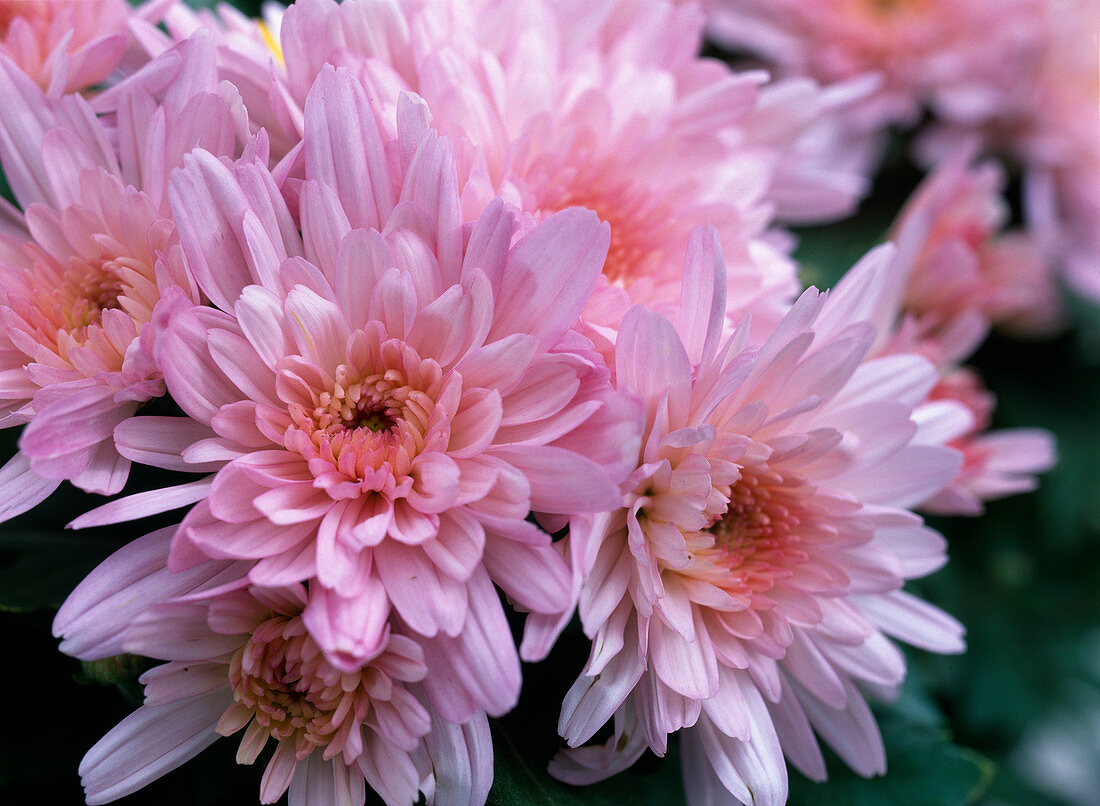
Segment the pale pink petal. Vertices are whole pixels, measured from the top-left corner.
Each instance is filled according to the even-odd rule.
[[[349,672],[359,669],[362,664],[377,654],[384,644],[388,631],[389,603],[385,588],[378,582],[372,579],[358,596],[347,598],[318,585],[310,589],[310,601],[303,613],[303,621],[332,664]]]
[[[587,210],[571,209],[556,214],[519,241],[511,250],[498,286],[494,287],[496,306],[490,338],[495,339],[516,333],[531,334],[545,347],[554,344],[579,315],[592,291],[608,246],[610,234],[606,224],[601,224],[595,214]],[[534,319],[526,314],[526,302],[533,299],[554,299],[553,316],[547,314]]]
[[[135,416],[124,421],[113,429],[115,444],[120,454],[135,462],[165,469],[189,472],[210,472],[219,468],[222,463],[186,463],[180,454],[190,445],[211,435],[210,429],[189,418],[156,416]]]
[[[0,522],[6,521],[31,509],[46,499],[61,483],[61,479],[43,478],[33,471],[29,457],[22,453],[17,453],[0,470],[0,488],[3,492],[4,500],[0,507]]]
[[[467,584],[468,598],[467,617],[462,629],[454,638],[444,634],[425,642],[425,659],[430,671],[423,684],[431,702],[444,718],[457,722],[466,721],[471,715],[448,689],[457,687],[465,690],[481,710],[491,715],[499,715],[513,708],[519,695],[520,677],[519,659],[511,639],[499,598],[487,575],[482,571],[473,575]]]
[[[214,729],[222,713],[233,700],[228,691],[223,689],[157,706],[143,706],[121,722],[86,754],[80,765],[81,779],[89,805],[107,803],[137,790],[194,757],[220,737]]]
[[[53,624],[54,634],[62,639],[60,649],[67,654],[90,660],[121,654],[123,633],[133,619],[154,604],[204,588],[212,588],[241,577],[247,572],[247,565],[223,562],[209,562],[179,573],[170,573],[166,566],[169,544],[176,527],[169,527],[149,534],[129,543],[110,556],[86,577],[72,592],[58,611]]]
[[[320,753],[312,753],[297,766],[289,788],[289,805],[294,806],[362,806],[365,802],[365,790],[364,779],[357,767],[350,767],[341,759],[325,761]]]
[[[138,493],[115,500],[85,513],[72,521],[67,527],[77,529],[118,523],[139,519],[150,515],[162,513],[200,501],[208,495],[212,485],[212,479],[206,478],[201,480],[180,485],[175,487]]]
[[[882,596],[859,598],[858,603],[870,619],[885,632],[909,643],[929,651],[945,653],[959,653],[965,650],[964,635],[965,629],[960,623],[943,611],[903,591],[896,591]]]
[[[352,227],[379,230],[395,204],[394,183],[390,176],[371,106],[360,84],[352,79],[349,72],[326,66],[320,73],[306,101],[305,114],[306,169],[308,174],[336,190]]]

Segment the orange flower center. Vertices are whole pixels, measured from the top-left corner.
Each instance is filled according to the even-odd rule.
[[[802,520],[802,499],[812,494],[812,489],[800,479],[786,477],[774,471],[759,472],[746,470],[731,489],[728,510],[705,532],[700,534],[695,545],[689,545],[695,560],[694,567],[700,569],[709,581],[746,600],[773,587],[777,581],[791,575],[793,567],[805,561],[808,555],[801,549],[798,527]]]
[[[296,758],[302,759],[316,747],[324,747],[334,742],[341,744],[347,733],[341,726],[362,723],[372,704],[363,677],[379,673],[368,666],[356,673],[339,672],[329,665],[309,634],[301,618],[275,615],[260,625],[231,659],[229,680],[235,701],[219,726],[219,732],[229,736],[245,725],[250,725],[241,745],[242,762],[251,763],[269,738],[294,742]]]
[[[356,338],[347,363],[337,366],[327,381],[321,374],[308,384],[320,383],[322,389],[287,405],[292,424],[283,437],[285,446],[306,458],[315,477],[337,498],[369,491],[403,495],[411,481],[412,462],[430,446],[445,439],[440,422],[445,419],[436,403],[443,386],[443,374],[436,362],[419,358],[412,349],[395,339],[377,343],[365,334]]]

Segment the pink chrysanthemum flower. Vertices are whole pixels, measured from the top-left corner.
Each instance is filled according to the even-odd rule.
[[[678,299],[679,262],[692,226],[712,221],[718,228],[731,266],[730,311],[779,318],[797,289],[792,262],[768,231],[777,214],[795,220],[820,220],[848,213],[867,184],[854,163],[835,160],[817,119],[832,116],[845,94],[825,93],[809,82],[775,91],[763,88],[763,72],[736,74],[717,61],[700,59],[701,18],[697,11],[654,1],[595,3],[498,0],[446,0],[436,3],[305,0],[291,5],[281,17],[277,59],[255,25],[247,48],[253,67],[248,71],[239,52],[224,56],[227,74],[258,86],[241,92],[246,98],[266,91],[272,100],[272,125],[283,143],[292,137],[297,116],[288,98],[300,104],[325,62],[350,67],[368,88],[372,103],[392,110],[401,92],[412,91],[424,98],[434,113],[433,125],[457,144],[459,175],[470,178],[463,195],[464,212],[471,221],[495,194],[542,218],[575,204],[590,207],[611,225],[611,245],[604,275],[638,302],[669,308]],[[169,19],[169,29],[182,36],[203,23],[218,28],[225,39],[249,35],[228,16],[222,24],[182,12]],[[585,316],[611,334],[629,303],[597,305]],[[257,85],[266,76],[272,82],[269,90]]]
[[[930,513],[960,515],[979,515],[985,510],[983,502],[1034,490],[1038,484],[1037,475],[1050,469],[1057,462],[1054,437],[1044,429],[1028,428],[991,429],[996,399],[973,370],[961,367],[947,373],[931,391],[927,402],[917,409],[917,419],[921,419],[923,411],[936,411],[942,401],[963,405],[970,418],[954,417],[954,427],[921,436],[943,442],[963,454],[963,466],[950,484],[930,498],[920,502],[919,509]]]
[[[496,201],[464,232],[453,149],[427,125],[427,108],[408,97],[399,104],[398,139],[387,143],[380,137],[365,92],[346,70],[324,69],[306,103],[303,180],[293,182],[300,232],[265,166],[244,158],[231,166],[200,150],[173,176],[169,192],[189,267],[214,307],[193,307],[181,298],[165,315],[156,351],[171,396],[192,419],[132,418],[114,432],[123,454],[171,466],[218,467],[205,498],[183,519],[169,563],[179,569],[205,557],[253,559],[250,581],[267,587],[310,579],[312,593],[303,618],[330,661],[351,671],[381,648],[391,616],[421,638],[429,673],[424,688],[444,717],[463,722],[477,708],[497,715],[515,704],[520,666],[493,582],[520,605],[548,622],[528,634],[525,657],[540,657],[572,604],[572,576],[548,535],[526,519],[531,510],[560,517],[612,509],[638,441],[639,411],[630,396],[612,392],[603,360],[571,328],[597,283],[608,240],[607,226],[588,210],[566,210],[533,227]],[[109,505],[79,522],[93,523],[178,505],[171,490],[161,496]]]
[[[922,107],[929,107],[942,118],[970,123],[990,117],[1003,107],[1019,79],[1026,73],[1028,58],[1037,50],[1041,0],[704,0],[709,34],[719,42],[758,53],[773,62],[784,75],[808,75],[826,84],[870,73],[882,76],[882,87],[852,112],[856,129],[866,131],[898,123],[909,125],[916,122]]]
[[[1035,489],[1038,476],[1056,464],[1055,439],[1048,431],[1030,428],[991,429],[995,399],[975,372],[962,366],[987,336],[990,321],[1028,335],[1047,332],[1061,321],[1053,278],[1041,274],[1048,265],[1021,234],[990,237],[1003,213],[988,186],[999,177],[995,169],[968,171],[965,150],[940,167],[910,201],[894,229],[900,246],[887,289],[868,313],[879,333],[870,354],[880,356],[915,353],[928,358],[940,377],[925,399],[913,411],[920,428],[914,441],[949,446],[963,454],[963,465],[952,482],[916,506],[919,510],[941,514],[978,515],[984,510],[983,502]],[[1042,281],[1035,287],[1012,269],[1023,265],[1040,274]],[[1026,300],[1030,290],[1034,304]]]
[[[594,519],[590,536],[590,571],[581,595],[580,616],[593,645],[588,665],[566,696],[558,728],[574,749],[615,716],[615,733],[605,746],[564,751],[550,766],[554,775],[577,784],[602,778],[632,763],[648,747],[663,755],[669,733],[680,731],[688,803],[784,804],[788,781],[783,756],[812,779],[824,778],[825,769],[815,732],[858,772],[867,776],[885,771],[883,744],[863,695],[889,695],[904,677],[904,659],[887,634],[931,651],[960,652],[962,628],[950,617],[902,590],[905,579],[929,573],[944,562],[944,541],[907,509],[949,483],[959,467],[958,453],[939,446],[914,444],[913,405],[923,399],[937,379],[932,364],[915,354],[865,360],[876,331],[865,319],[887,287],[889,248],[868,257],[831,296],[808,290],[758,349],[751,348],[747,322],[723,340],[723,268],[713,232],[694,235],[686,263],[680,333],[660,315],[635,307],[625,319],[616,346],[618,383],[642,396],[647,414],[644,445],[620,510]]]
[[[54,95],[80,90],[102,82],[116,69],[128,45],[126,27],[130,9],[125,0],[3,0],[0,4],[0,53],[19,65],[40,87]]]
[[[163,384],[143,333],[164,290],[176,286],[198,302],[198,292],[184,269],[165,194],[168,172],[182,161],[182,155],[200,142],[218,153],[232,153],[248,125],[239,104],[205,66],[209,42],[200,36],[149,65],[162,86],[158,98],[138,87],[119,86],[111,93],[119,105],[109,120],[96,116],[86,101],[76,94],[50,104],[24,72],[0,56],[0,87],[8,112],[0,122],[0,161],[15,196],[25,211],[0,238],[0,390],[5,428],[26,423],[18,455],[0,471],[1,520],[34,507],[65,479],[88,491],[111,495],[123,487],[130,463],[115,451],[111,431],[143,402],[164,393]]]
[[[1097,68],[1097,40],[1100,35],[1100,6],[1090,0],[1041,0],[1033,34],[1040,46],[1025,60],[1012,92],[989,119],[944,121],[920,143],[923,157],[929,161],[942,158],[958,139],[980,135],[988,148],[1010,154],[1022,166],[1025,220],[1046,255],[1062,268],[1073,289],[1100,302],[1100,156],[1100,138],[1097,133],[1097,111],[1100,106],[1100,72]]]
[[[1100,107],[1100,72],[1097,65],[1097,41],[1100,36],[1100,6],[1087,0],[1046,0],[1046,43],[1037,72],[1020,95],[1008,122],[1010,129],[1008,140],[1025,165],[1025,200],[1029,226],[1063,267],[1067,278],[1074,289],[1100,304],[1100,176],[1100,137],[1097,132],[1097,111]]]
[[[88,752],[79,769],[89,805],[110,802],[133,792],[189,760],[220,737],[239,737],[238,763],[251,764],[273,743],[260,786],[260,803],[276,803],[288,789],[291,806],[362,806],[367,784],[391,806],[412,806],[422,790],[430,803],[483,804],[492,779],[492,747],[484,713],[459,724],[444,721],[427,705],[420,683],[428,673],[423,651],[412,638],[387,629],[374,654],[353,670],[332,666],[313,638],[303,615],[311,594],[302,586],[238,589],[223,584],[241,573],[241,563],[210,561],[177,575],[163,569],[170,532],[163,530],[127,545],[94,571],[71,595],[55,620],[55,632],[66,637],[61,649],[85,659],[126,651],[168,662],[144,673],[145,704],[119,724]]]
[[[893,228],[892,237],[907,252],[903,261],[908,282],[903,303],[906,312],[915,316],[928,338],[953,328],[961,317],[976,314],[988,323],[1019,334],[1046,335],[1061,326],[1061,303],[1053,266],[1024,233],[1001,233],[1010,213],[1001,195],[1005,182],[1004,173],[994,161],[972,166],[973,144],[958,149],[929,175],[909,199]]]

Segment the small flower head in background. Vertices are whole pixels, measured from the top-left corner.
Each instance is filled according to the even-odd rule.
[[[937,333],[952,331],[963,317],[975,315],[986,324],[1022,335],[1050,335],[1062,326],[1061,300],[1054,265],[1026,233],[1002,231],[1009,219],[1009,207],[1001,195],[1006,181],[1004,171],[992,160],[973,165],[974,143],[960,147],[931,172],[911,196],[890,233],[905,254],[898,266],[907,282],[903,304],[905,312],[914,316],[925,338],[935,339]]]
[[[64,93],[87,89],[106,80],[119,65],[129,44],[127,25],[131,10],[126,0],[4,0],[0,5],[0,53],[10,59],[22,69],[45,91],[56,97]]]
[[[705,0],[709,34],[721,43],[744,48],[764,58],[785,75],[805,75],[829,83],[871,73],[881,76],[881,88],[851,113],[856,131],[876,130],[892,124],[912,125],[918,120],[922,107],[930,107],[938,116],[970,122],[987,118],[1003,106],[1027,68],[1027,58],[1039,48],[1036,32],[1041,15],[1040,0]]]

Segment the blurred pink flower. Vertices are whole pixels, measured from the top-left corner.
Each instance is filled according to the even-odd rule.
[[[1100,176],[1100,129],[1096,123],[1100,104],[1100,72],[1096,58],[1100,36],[1100,6],[1090,0],[1041,0],[1033,26],[1037,47],[1022,61],[1011,91],[991,116],[977,120],[942,120],[919,142],[921,155],[926,162],[938,161],[960,140],[980,136],[988,150],[1009,154],[1023,171],[1024,216],[1030,232],[1046,256],[1062,268],[1072,288],[1100,303]]]
[[[929,395],[928,402],[917,408],[918,421],[925,413],[938,411],[938,401],[961,403],[971,415],[969,420],[959,418],[946,430],[933,428],[930,433],[922,433],[917,439],[930,439],[958,450],[963,455],[963,466],[949,485],[919,505],[919,509],[927,513],[958,515],[979,515],[985,510],[983,502],[1034,490],[1038,485],[1037,475],[1051,469],[1057,460],[1054,436],[1046,430],[1035,428],[1006,428],[991,430],[995,399],[973,370],[963,367],[952,370],[940,380]]]
[[[128,25],[136,19],[147,25],[154,25],[177,0],[147,0],[135,8],[124,0],[0,0],[0,55],[6,56],[23,70],[52,98],[68,93],[93,89],[107,80],[120,68],[126,73],[146,60],[133,51]]]
[[[34,507],[65,479],[90,492],[114,494],[125,484],[130,463],[115,451],[111,430],[145,402],[164,393],[163,383],[150,351],[151,336],[142,333],[163,293],[174,286],[198,302],[198,291],[184,269],[165,194],[168,172],[199,142],[221,155],[236,151],[239,133],[248,132],[243,112],[205,66],[209,42],[201,36],[166,54],[148,69],[171,86],[154,98],[140,84],[119,86],[111,93],[120,105],[110,117],[98,117],[84,99],[75,94],[51,103],[18,67],[0,56],[0,87],[8,112],[0,122],[0,162],[17,200],[24,210],[0,238],[0,389],[5,427],[27,424],[20,441],[20,453],[0,471],[1,520]],[[133,81],[143,83],[146,73],[137,73]]]
[[[852,120],[857,131],[877,130],[891,124],[913,125],[925,106],[942,118],[972,123],[997,114],[1026,71],[1029,58],[1039,49],[1040,0],[704,0],[709,34],[720,43],[754,52],[776,65],[782,75],[805,75],[827,83],[872,73],[882,77],[882,87],[853,111]]]
[[[397,140],[382,140],[363,88],[346,70],[321,72],[307,102],[301,176],[293,185],[301,235],[266,166],[246,158],[230,165],[198,150],[173,177],[169,192],[189,267],[214,307],[193,307],[183,298],[165,309],[156,354],[172,397],[192,419],[135,417],[115,430],[123,454],[155,464],[217,468],[207,497],[189,512],[176,535],[169,563],[177,571],[208,557],[255,560],[249,580],[265,587],[310,579],[312,597],[303,617],[331,663],[352,670],[379,650],[391,619],[421,638],[429,674],[422,685],[443,717],[459,722],[478,709],[499,715],[519,696],[519,662],[493,582],[522,608],[544,618],[523,647],[527,659],[544,655],[562,616],[573,608],[573,577],[548,535],[526,519],[531,510],[559,517],[611,509],[637,447],[639,419],[635,401],[611,390],[604,362],[571,327],[594,289],[608,242],[607,228],[589,210],[566,210],[533,226],[497,200],[464,232],[453,149],[427,125],[428,109],[410,96],[398,103]],[[154,494],[110,504],[78,521],[81,525],[139,516],[158,506]],[[165,490],[161,509],[178,507],[172,490]]]
[[[244,590],[224,583],[241,572],[239,563],[209,561],[179,575],[164,571],[170,531],[163,530],[129,544],[107,560],[77,587],[58,614],[54,632],[65,637],[61,649],[86,660],[126,651],[168,662],[144,673],[145,703],[89,750],[79,769],[89,805],[106,803],[132,793],[194,757],[221,736],[241,735],[237,763],[253,764],[272,738],[276,744],[261,781],[260,802],[275,803],[288,789],[291,806],[362,805],[367,783],[389,804],[412,805],[422,790],[430,803],[484,803],[492,778],[492,746],[484,713],[460,724],[443,721],[426,703],[419,683],[427,673],[423,651],[412,638],[387,630],[374,654],[353,670],[332,667],[309,632],[303,615],[310,595],[302,585]]]
[[[647,747],[663,755],[668,734],[679,730],[688,803],[784,804],[788,793],[784,757],[812,779],[826,777],[814,731],[858,773],[867,776],[885,771],[883,743],[863,695],[890,696],[905,676],[904,658],[886,635],[934,652],[962,651],[962,628],[952,618],[902,590],[905,579],[930,573],[944,563],[944,540],[907,509],[947,485],[959,468],[959,454],[942,446],[914,444],[913,409],[937,381],[934,367],[918,355],[866,359],[877,333],[866,317],[889,290],[890,246],[868,256],[830,296],[807,290],[758,349],[750,347],[749,322],[723,338],[723,267],[714,232],[696,231],[687,258],[679,332],[660,315],[635,307],[624,320],[616,347],[618,384],[639,394],[646,406],[646,431],[636,470],[625,483],[623,509],[593,518],[587,540],[589,573],[580,598],[581,621],[593,644],[588,664],[565,698],[558,729],[574,749],[615,716],[615,733],[605,746],[566,750],[551,765],[552,774],[575,784],[598,780],[630,765]]]
[[[1036,476],[1052,468],[1058,459],[1053,435],[1041,428],[991,428],[995,399],[975,372],[963,366],[988,334],[989,320],[978,304],[1013,297],[991,290],[970,272],[982,257],[983,214],[994,211],[980,193],[964,194],[958,198],[969,203],[936,210],[934,189],[951,187],[945,182],[964,161],[955,161],[954,167],[946,165],[918,195],[926,198],[915,203],[896,228],[901,247],[885,290],[866,313],[879,332],[870,354],[878,357],[906,354],[921,354],[934,364],[939,379],[914,409],[913,418],[919,425],[915,443],[947,446],[959,451],[964,462],[951,482],[917,505],[918,510],[940,514],[977,515],[985,509],[982,502],[1034,489],[1038,482]],[[914,306],[912,278],[928,257],[927,244],[936,246],[931,252],[939,271],[916,287],[927,290]],[[935,277],[967,304],[953,306],[950,294],[940,295],[931,278]],[[1008,320],[1013,325],[1042,321],[1031,311]],[[943,307],[923,310],[919,303],[931,300]],[[937,223],[947,237],[929,238]],[[968,186],[974,191],[981,176],[976,173]],[[968,247],[967,232],[975,234]],[[960,218],[942,214],[956,212]]]
[[[1023,335],[1047,335],[1063,325],[1061,300],[1053,264],[1024,233],[1001,233],[1009,218],[1009,208],[1001,196],[1006,180],[1003,170],[993,161],[972,165],[975,150],[973,142],[954,151],[917,187],[894,224],[891,236],[905,253],[902,259],[908,282],[903,302],[904,310],[915,317],[927,337],[951,329],[960,317],[976,314],[989,324]]]
[[[1008,141],[1025,167],[1025,212],[1032,230],[1065,271],[1066,278],[1075,290],[1100,304],[1100,127],[1097,122],[1100,106],[1100,70],[1097,56],[1100,45],[1100,6],[1088,0],[1046,0],[1045,48],[1038,69],[1019,94],[1007,119]]]

